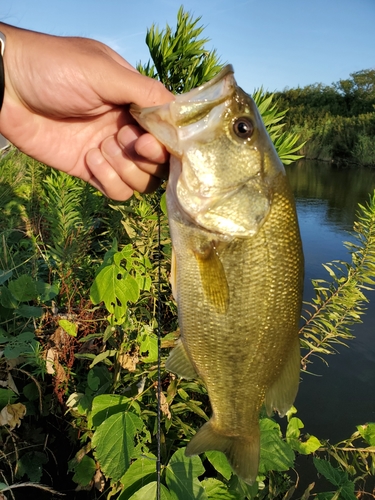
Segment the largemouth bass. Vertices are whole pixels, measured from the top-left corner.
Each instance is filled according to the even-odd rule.
[[[167,190],[167,204],[173,251],[171,276],[172,290],[177,303],[181,337],[167,360],[166,369],[184,378],[201,378],[206,386],[212,408],[212,417],[196,434],[185,449],[189,457],[212,449],[224,452],[235,473],[250,485],[258,474],[260,447],[259,412],[264,403],[269,415],[275,409],[283,416],[293,404],[299,384],[300,358],[298,328],[301,306],[303,274],[303,258],[295,205],[282,163],[279,159],[252,98],[237,86],[231,66],[226,66],[213,80],[185,94],[177,96],[175,101],[158,107],[142,109],[133,107],[131,112],[139,123],[165,145],[171,154],[170,175]]]

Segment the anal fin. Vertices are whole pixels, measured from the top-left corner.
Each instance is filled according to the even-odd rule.
[[[197,372],[194,366],[191,361],[182,341],[179,339],[176,344],[176,345],[172,350],[166,362],[165,366],[166,370],[176,374],[180,377],[187,379],[194,379],[198,378]]]
[[[244,481],[249,484],[253,484],[258,474],[260,451],[260,433],[259,426],[253,427],[250,435],[246,436],[241,435],[237,436],[231,436],[222,434],[216,430],[211,419],[202,426],[188,444],[185,453],[188,457],[212,450],[222,451],[225,454],[234,472]]]
[[[289,356],[283,369],[278,378],[268,390],[266,394],[265,403],[267,414],[270,416],[273,410],[277,410],[280,416],[284,416],[291,407],[297,394],[300,377],[300,344],[299,339],[297,336],[289,352]]]

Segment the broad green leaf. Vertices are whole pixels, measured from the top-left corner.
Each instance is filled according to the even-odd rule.
[[[206,472],[198,455],[190,458],[185,456],[185,448],[181,448],[174,453],[166,467],[166,481],[173,500],[197,500],[209,500],[203,488],[198,479],[199,476]]]
[[[232,469],[224,453],[217,451],[207,451],[206,456],[209,461],[220,474],[225,478],[229,480],[232,474]]]
[[[302,454],[309,454],[315,452],[321,445],[320,441],[314,436],[310,436],[306,441],[299,441],[300,431],[304,426],[303,422],[298,418],[292,416],[289,421],[286,433],[286,438],[287,442],[292,448],[294,450]]]
[[[152,333],[145,332],[141,335],[140,344],[140,353],[142,357],[142,361],[149,363],[154,363],[158,358],[158,339],[156,335]]]
[[[318,439],[314,436],[309,436],[309,437],[306,441],[302,442],[298,440],[294,441],[289,441],[288,439],[288,442],[294,450],[301,454],[307,455],[313,453],[321,447],[322,445]]]
[[[338,498],[344,500],[357,500],[358,498],[355,493],[355,483],[351,481],[348,481],[348,482],[341,486]]]
[[[260,446],[261,446],[259,472],[261,473],[265,473],[271,470],[276,471],[285,471],[292,467],[294,463],[294,453],[289,444],[281,439],[281,434],[279,425],[271,419],[265,418],[260,420],[261,441]]]
[[[7,404],[14,403],[17,399],[18,398],[17,394],[12,391],[13,390],[2,388],[0,388],[0,410],[6,406]]]
[[[107,394],[97,396],[93,399],[91,415],[92,424],[97,427],[106,419],[110,416],[119,413],[123,412],[129,409],[133,400],[124,396]]]
[[[143,455],[133,462],[120,480],[123,485],[123,491],[119,498],[130,498],[134,493],[147,484],[156,480],[156,462],[157,458],[152,454],[146,454],[148,455]]]
[[[362,437],[369,445],[374,446],[375,446],[375,423],[368,423],[366,424],[357,426],[357,429]]]
[[[42,316],[43,312],[43,311],[42,307],[30,306],[25,304],[21,304],[16,310],[16,314],[17,314],[22,317],[27,318],[38,318]]]
[[[0,304],[5,308],[10,309],[14,309],[18,307],[19,301],[15,298],[11,292],[6,286],[2,286],[1,288],[0,286]]]
[[[62,319],[58,321],[59,326],[65,330],[70,336],[75,337],[77,336],[78,325],[77,324],[64,319]]]
[[[7,339],[7,344],[4,350],[4,356],[9,359],[14,359],[18,357],[23,354],[30,353],[37,344],[37,342],[32,332],[24,332],[16,336]]]
[[[8,342],[19,343],[27,343],[35,339],[34,334],[35,333],[28,331],[26,331],[12,337],[8,337],[7,340]]]
[[[43,465],[47,463],[48,459],[44,452],[32,451],[26,453],[18,460],[17,465],[17,477],[21,478],[25,475],[33,482],[39,482],[42,476],[43,472]]]
[[[100,379],[95,373],[93,369],[90,369],[87,376],[87,383],[89,387],[92,391],[96,391],[99,389],[100,385]]]
[[[0,285],[2,285],[4,283],[12,276],[13,272],[12,270],[6,270],[0,269]]]
[[[122,494],[119,496],[118,500],[156,500],[157,489],[157,485],[156,481],[148,484],[144,486],[134,494],[130,497],[126,496]],[[160,500],[173,500],[167,488],[162,484],[160,486]]]
[[[209,478],[202,481],[201,483],[204,489],[208,499],[213,500],[238,500],[239,496],[233,492],[230,492],[227,485],[220,481],[213,478]]]
[[[107,309],[111,314],[115,314],[116,319],[119,319],[126,314],[128,300],[134,302],[139,299],[139,288],[136,281],[123,267],[112,264],[101,269],[95,279],[90,291],[90,298],[94,304],[98,304],[103,301]]]
[[[39,399],[40,395],[37,385],[33,381],[24,386],[22,391],[23,393],[29,401],[35,401]]]
[[[24,274],[15,280],[9,281],[8,287],[11,292],[16,299],[21,302],[26,302],[38,298],[38,292],[35,280],[28,274]]]
[[[85,486],[89,485],[92,480],[96,470],[96,465],[94,460],[86,455],[84,455],[81,461],[74,466],[74,470],[75,474],[73,476],[73,481],[77,483],[81,486]]]
[[[57,296],[59,292],[59,288],[58,284],[55,283],[51,285],[51,284],[40,281],[36,281],[36,286],[39,297],[42,302],[46,302],[53,299],[53,298]]]
[[[313,460],[315,466],[318,472],[322,475],[335,486],[340,486],[348,482],[348,477],[347,473],[343,471],[333,467],[327,460],[321,459],[314,457]]]
[[[304,427],[303,423],[300,419],[296,417],[292,417],[289,421],[287,428],[286,434],[286,438],[288,439],[295,438],[293,439],[298,439],[300,435],[300,429]]]
[[[228,484],[228,488],[230,493],[238,495],[239,500],[252,499],[256,496],[257,492],[258,492],[259,486],[258,482],[256,482],[252,485],[247,484],[242,480],[235,474],[233,474]]]
[[[115,481],[120,479],[128,468],[134,453],[134,441],[136,434],[143,426],[143,421],[133,413],[129,412],[123,412],[112,415],[99,425],[94,434],[92,440],[92,444],[95,449],[95,455],[99,463],[101,469],[105,475]]]
[[[109,361],[111,360],[104,361],[109,357],[115,356],[117,351],[115,350],[107,350],[100,353],[96,356],[95,357],[90,365],[90,368],[92,368],[97,364],[103,361],[107,364],[111,365],[113,363]]]
[[[141,274],[137,273],[135,277],[135,279],[137,283],[140,290],[144,290],[149,291],[151,288],[152,281],[150,276],[148,276]]]

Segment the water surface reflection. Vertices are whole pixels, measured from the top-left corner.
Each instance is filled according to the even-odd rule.
[[[354,426],[369,421],[375,421],[375,296],[375,292],[369,292],[368,297],[371,301],[362,324],[354,326],[353,332],[356,338],[349,343],[349,348],[339,347],[339,354],[325,357],[329,364],[328,368],[317,358],[309,368],[318,376],[304,374],[296,404],[300,418],[305,424],[305,431],[323,438],[328,438],[332,442],[336,442],[347,437],[356,430]],[[368,169],[345,169],[339,170],[330,165],[319,162],[303,161],[286,169],[295,195],[305,257],[305,283],[304,300],[311,300],[313,291],[310,279],[317,278],[328,279],[328,275],[321,264],[335,260],[350,260],[350,255],[342,243],[351,239],[350,231],[352,230],[358,203],[364,204],[375,187],[375,171]]]

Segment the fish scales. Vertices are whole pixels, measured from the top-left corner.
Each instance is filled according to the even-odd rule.
[[[298,387],[300,362],[298,328],[301,305],[303,273],[303,257],[294,200],[284,171],[253,102],[236,84],[229,65],[212,82],[176,98],[175,104],[142,110],[133,109],[133,114],[142,126],[154,134],[172,152],[171,171],[167,191],[167,204],[173,249],[172,270],[172,289],[177,302],[181,337],[179,343],[171,352],[165,368],[186,378],[200,377],[206,385],[212,409],[212,417],[197,433],[185,449],[188,456],[214,449],[225,453],[233,469],[242,479],[251,484],[256,479],[259,462],[259,413],[264,402],[269,415],[275,408],[283,416],[293,403]]]

